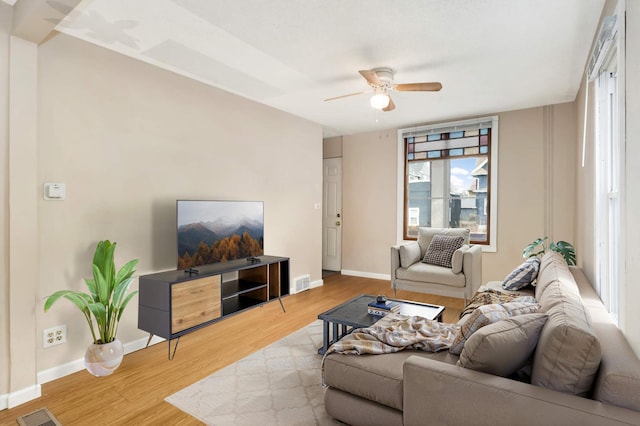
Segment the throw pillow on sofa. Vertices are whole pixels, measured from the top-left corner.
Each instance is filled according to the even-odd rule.
[[[487,325],[472,335],[466,342],[456,365],[463,367],[504,377],[509,377],[524,365],[530,357],[536,347],[541,330],[547,319],[546,313],[536,313],[516,316]]]
[[[462,247],[464,243],[464,237],[460,236],[454,237],[456,236],[435,235],[431,241],[424,255],[423,262],[426,263],[449,268],[452,268],[452,258],[455,251]]]
[[[477,331],[484,326],[518,315],[533,313],[537,312],[541,306],[537,304],[516,302],[510,302],[502,304],[490,304],[477,307],[466,321],[462,325],[448,352],[459,355],[461,353],[466,341]]]
[[[532,284],[537,277],[540,266],[540,259],[536,257],[531,257],[512,271],[505,279],[502,284],[502,287],[507,290],[516,291],[528,286]]]
[[[538,344],[539,350],[535,351],[531,379],[532,384],[562,392],[583,396],[588,395],[596,378],[602,357],[602,352],[599,340],[590,325],[590,316],[583,303],[581,296],[575,290],[568,288],[568,284],[557,280],[547,285],[539,301],[541,308],[548,316],[548,321],[541,333]],[[568,269],[565,262],[564,268]]]

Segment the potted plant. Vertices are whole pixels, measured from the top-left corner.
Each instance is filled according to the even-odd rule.
[[[565,241],[559,241],[555,243],[551,241],[547,247],[546,243],[548,236],[543,238],[538,238],[526,246],[523,251],[523,258],[525,258],[543,255],[548,249],[561,254],[569,266],[576,265],[576,258],[575,249],[572,244]],[[540,251],[536,251],[538,247],[541,247]]]
[[[61,298],[67,299],[80,309],[83,314],[88,325],[93,339],[93,344],[89,346],[85,355],[85,366],[90,373],[97,376],[103,376],[111,374],[121,363],[124,353],[122,342],[116,338],[119,322],[127,305],[137,291],[128,292],[130,287],[138,260],[134,259],[128,262],[116,273],[114,258],[116,243],[106,240],[98,242],[92,261],[93,279],[84,279],[90,294],[79,291],[67,290],[59,290],[48,297],[44,306],[44,312],[48,311],[55,302]]]

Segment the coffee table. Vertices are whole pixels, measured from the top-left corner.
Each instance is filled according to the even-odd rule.
[[[326,352],[330,345],[334,343],[347,334],[357,328],[369,327],[374,324],[382,318],[381,316],[369,314],[367,308],[369,303],[376,300],[376,296],[366,295],[363,294],[318,315],[319,319],[323,320],[323,346],[318,349],[318,353],[322,355]],[[442,318],[445,306],[434,305],[398,299],[386,299],[390,301],[397,302],[400,306],[400,310],[399,314],[411,316],[420,316],[425,318],[442,322]]]

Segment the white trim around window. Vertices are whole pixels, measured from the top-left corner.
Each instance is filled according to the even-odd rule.
[[[412,127],[398,130],[397,155],[397,239],[399,243],[405,242],[403,235],[404,218],[405,164],[405,156],[404,139],[407,135],[428,133],[458,131],[468,129],[477,128],[489,122],[491,129],[491,141],[490,158],[491,164],[490,197],[489,197],[491,209],[489,229],[490,233],[489,238],[490,244],[481,246],[484,252],[497,252],[498,184],[498,145],[499,121],[498,116],[490,116],[481,118],[442,123],[438,124]]]

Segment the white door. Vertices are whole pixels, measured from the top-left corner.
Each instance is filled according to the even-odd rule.
[[[341,239],[342,217],[341,209],[342,207],[342,158],[331,158],[323,160],[323,270],[341,271]]]

